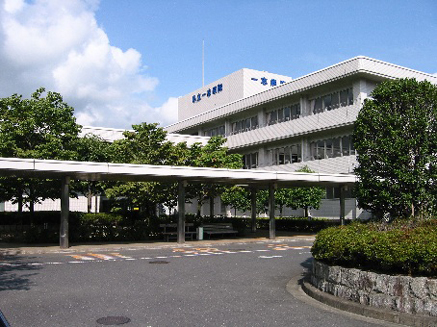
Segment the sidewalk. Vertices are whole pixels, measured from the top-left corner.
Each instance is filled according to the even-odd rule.
[[[268,238],[268,231],[261,230],[253,234],[249,233],[243,237],[233,238],[209,239],[198,241],[188,241],[180,244],[175,241],[165,242],[161,240],[154,241],[134,242],[103,242],[81,243],[72,243],[68,249],[62,249],[56,244],[34,244],[12,243],[0,243],[0,256],[3,255],[55,253],[66,253],[90,251],[111,251],[125,249],[158,248],[163,248],[167,247],[171,248],[180,247],[196,247],[201,246],[237,243],[260,242],[281,242],[282,240],[299,239],[306,239],[314,242],[315,234],[310,234],[283,232],[278,231],[276,235],[276,239],[272,240]]]

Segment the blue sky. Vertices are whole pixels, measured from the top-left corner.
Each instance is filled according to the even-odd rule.
[[[0,0],[1,41],[5,41],[0,49],[0,68],[7,72],[0,80],[0,97],[18,93],[27,96],[40,85],[61,93],[67,101],[75,107],[79,121],[85,125],[126,128],[135,123],[157,121],[165,125],[175,122],[177,98],[202,86],[202,40],[205,40],[205,84],[245,67],[295,77],[304,75],[358,55],[364,55],[433,74],[437,72],[437,1],[431,0],[328,1],[242,0],[199,1],[133,0],[32,0]]]
[[[157,102],[169,96],[181,96],[201,86],[202,40],[205,40],[205,82],[208,83],[244,67],[297,77],[358,55],[364,55],[431,73],[437,73],[437,1],[287,1],[281,0],[161,1],[132,0],[122,2],[115,0],[102,0],[96,14],[97,20],[103,27],[112,42],[123,49],[133,47],[141,52],[148,67],[147,73],[160,79],[160,84],[157,88]]]

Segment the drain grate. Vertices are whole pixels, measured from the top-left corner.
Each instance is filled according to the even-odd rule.
[[[108,317],[104,317],[97,319],[97,323],[104,325],[120,325],[128,323],[131,321],[130,319],[124,316],[106,316]]]
[[[150,261],[149,264],[167,264],[170,262],[168,261],[160,260],[156,260],[154,261]]]

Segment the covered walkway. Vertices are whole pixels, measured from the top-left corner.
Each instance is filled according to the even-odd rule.
[[[178,243],[185,243],[185,188],[188,182],[218,183],[235,185],[240,184],[248,187],[252,190],[251,213],[253,230],[255,228],[256,212],[256,202],[255,193],[257,189],[269,189],[269,236],[272,240],[276,237],[275,224],[275,205],[274,192],[276,188],[306,186],[331,186],[340,187],[340,218],[343,222],[345,215],[345,200],[344,191],[355,184],[356,179],[355,175],[308,173],[234,169],[226,169],[172,166],[142,165],[84,162],[6,158],[0,158],[0,176],[4,177],[9,176],[51,179],[60,179],[63,183],[60,191],[61,205],[60,241],[60,248],[69,248],[68,226],[69,206],[69,186],[70,180],[96,181],[173,182],[178,183]]]

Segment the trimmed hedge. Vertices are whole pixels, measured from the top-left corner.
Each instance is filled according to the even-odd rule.
[[[410,221],[405,222],[401,221],[390,224],[372,223],[363,223],[355,222],[349,225],[326,229],[318,233],[311,251],[314,258],[330,265],[337,265],[393,274],[399,273],[414,276],[426,276],[437,277],[437,218],[418,222]]]
[[[167,223],[176,223],[178,218],[174,216],[165,216],[150,218],[139,213],[125,217],[115,213],[93,213],[89,214],[76,212],[70,212],[69,225],[71,242],[99,242],[122,241],[138,241],[157,240],[162,238],[161,231],[158,224]],[[11,242],[40,243],[59,243],[59,232],[60,212],[36,212],[32,214],[28,212],[22,213],[0,213],[0,241]],[[297,218],[293,217],[276,217],[276,230],[282,231],[314,233],[331,226],[339,225],[339,220]],[[204,223],[219,222],[232,223],[235,230],[239,231],[239,236],[245,236],[251,230],[251,218],[210,218],[209,216],[199,217],[188,213],[185,220],[197,227]],[[269,230],[269,218],[257,218],[257,230]]]

